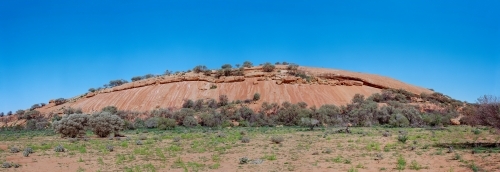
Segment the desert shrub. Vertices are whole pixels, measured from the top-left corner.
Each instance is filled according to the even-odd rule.
[[[8,111],[6,115],[9,116],[11,116],[13,114],[12,111]]]
[[[23,155],[24,157],[28,157],[30,153],[29,152],[25,150],[24,152],[23,150]]]
[[[10,149],[10,153],[16,153],[20,152],[19,148],[15,147],[11,147]]]
[[[116,136],[117,135],[119,131],[123,130],[124,126],[124,120],[119,117],[119,116],[112,114],[111,113],[107,111],[103,111],[103,112],[92,115],[92,118],[89,120],[89,124],[92,129],[94,133],[100,137],[106,137],[113,132]]]
[[[41,117],[41,113],[39,111],[35,110],[29,110],[31,111],[27,111],[23,114],[19,116],[19,119],[24,119],[28,120],[39,117],[40,115]]]
[[[116,114],[118,111],[117,107],[113,106],[107,106],[103,108],[102,108],[101,112],[109,112],[111,114]]]
[[[260,94],[259,93],[255,93],[253,97],[253,100],[256,101],[260,100]]]
[[[247,104],[249,104],[253,101],[250,99],[245,99],[243,102]],[[240,102],[241,104],[241,101]],[[238,102],[238,104],[239,104],[239,103]]]
[[[2,164],[2,168],[11,168],[11,164],[8,162],[3,162]]]
[[[181,139],[182,138],[177,136],[173,138],[173,142],[180,142]]]
[[[265,63],[262,68],[264,72],[272,72],[275,68],[275,66],[270,63]]]
[[[153,118],[148,118],[145,122],[145,127],[150,128],[156,128],[158,127],[158,123],[159,119],[156,117],[151,117]]]
[[[341,114],[340,110],[337,106],[333,105],[322,105],[312,116],[313,118],[317,119],[321,122],[327,124],[335,126],[339,126],[344,123],[343,118]]]
[[[65,152],[65,150],[63,146],[59,145],[55,147],[54,150],[56,152]]]
[[[179,122],[181,123],[183,122],[185,117],[189,116],[193,116],[196,112],[192,109],[186,108],[182,108],[181,110],[174,113],[174,119]]]
[[[218,107],[218,104],[216,100],[214,99],[209,99],[207,102],[208,107],[214,109]]]
[[[144,79],[140,76],[134,76],[136,77],[132,77],[131,80],[133,82],[138,81]]]
[[[62,137],[69,137],[74,138],[78,136],[84,136],[85,134],[85,129],[88,125],[89,120],[88,115],[82,114],[71,114],[63,117],[58,121],[54,121],[53,124],[52,123],[55,132],[61,134]]]
[[[203,65],[199,65],[195,67],[194,67],[192,71],[195,73],[200,73],[208,70],[209,69],[205,66]]]
[[[134,127],[137,128],[142,128],[146,127],[145,121],[144,120],[140,118],[136,118],[134,121]]]
[[[193,100],[187,99],[188,100],[184,100],[184,102],[182,106],[182,108],[191,108],[195,105],[194,104]]]
[[[137,140],[136,143],[136,145],[143,145],[142,141],[141,140]]]
[[[221,126],[224,121],[225,121],[225,117],[221,114],[217,112],[211,112],[201,115],[201,116],[203,123],[204,126],[212,127],[216,127]]]
[[[198,111],[202,109],[203,107],[204,101],[203,99],[199,99],[195,101],[193,107],[194,110]]]
[[[18,110],[14,113],[19,116],[20,116],[24,115],[25,111],[20,109],[21,110]]]
[[[26,123],[25,128],[27,130],[35,130],[36,128],[36,122],[37,124],[36,120],[32,119],[30,121],[29,119]]]
[[[394,127],[408,127],[410,124],[408,119],[403,115],[399,113],[395,114],[393,114],[390,119],[389,122],[390,125]]]
[[[175,119],[167,118],[160,118],[158,122],[158,128],[162,130],[173,129],[177,126]]]
[[[89,88],[88,91],[91,92],[95,92],[97,90],[94,88]]]
[[[113,145],[108,145],[110,144],[106,145],[106,150],[110,151],[108,152],[113,152],[114,150],[114,149]]]
[[[160,117],[169,118],[173,117],[173,112],[171,110],[162,108],[158,108],[160,109],[155,109],[150,112],[150,115],[156,117]]]
[[[55,100],[54,101],[55,105],[59,105],[63,104],[67,102],[67,100],[63,98],[59,98]]]
[[[31,106],[30,110],[32,110],[42,107],[38,104],[35,104]]]
[[[229,101],[228,97],[226,96],[228,95],[220,95],[219,98],[219,106],[224,106],[228,105]]]
[[[210,89],[216,89],[217,87],[217,85],[213,84],[210,86]]]
[[[4,112],[1,112],[0,115],[0,117],[4,117],[5,116]]]
[[[272,136],[271,139],[272,142],[278,144],[279,144],[284,141],[284,138],[281,136]]]
[[[240,108],[236,111],[237,116],[238,116],[244,119],[245,120],[253,120],[251,119],[255,112],[251,109],[248,107],[244,106]],[[237,118],[236,120],[238,120]]]
[[[81,114],[83,113],[81,108],[76,109],[71,107],[67,107],[69,108],[64,108],[63,110],[63,114]]]
[[[246,136],[244,136],[243,138],[242,136],[241,142],[244,143],[249,143],[250,142],[250,138]]]
[[[112,80],[108,82],[110,83],[104,86],[106,87],[114,87],[122,85],[126,83],[128,83],[128,81],[121,79],[117,80]]]
[[[398,135],[398,138],[397,138],[399,142],[403,143],[407,143],[405,142],[409,139],[408,138],[407,134],[402,134]]]
[[[243,61],[243,67],[249,68],[253,67],[253,63],[249,61],[245,61],[244,63]]]
[[[185,127],[193,127],[198,125],[198,121],[192,116],[188,116],[184,118],[183,122],[182,122]]]
[[[301,118],[301,126],[308,127],[311,129],[309,130],[313,130],[314,128],[315,127],[319,125],[319,123],[320,125],[319,120],[311,118],[309,118],[305,117]]]

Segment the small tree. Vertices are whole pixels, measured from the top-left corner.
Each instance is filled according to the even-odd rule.
[[[32,110],[42,107],[38,104],[35,104],[31,106],[30,110]]]
[[[260,98],[260,94],[259,93],[255,93],[253,97],[254,102],[255,101],[258,101]]]
[[[17,110],[15,114],[19,116],[20,116],[24,115],[25,111],[20,109],[21,110]]]
[[[243,67],[249,68],[253,67],[253,63],[249,61],[245,61],[243,64]]]
[[[69,137],[74,138],[78,136],[84,136],[85,134],[85,129],[88,125],[88,119],[89,121],[88,115],[80,114],[69,114],[71,115],[63,116],[61,120],[53,122],[53,127],[56,133],[62,134],[61,135],[61,137]]]
[[[219,98],[219,106],[224,106],[228,104],[229,103],[229,99],[228,99],[227,95],[220,95]]]
[[[199,65],[193,68],[193,72],[198,73],[204,72],[208,70],[209,69],[205,66],[203,65]]]
[[[91,92],[95,92],[97,90],[93,88],[89,88],[89,90],[87,91]]]
[[[266,63],[262,66],[264,67],[262,67],[264,72],[272,72],[275,68],[275,66],[270,63]]]
[[[59,98],[54,101],[55,105],[59,105],[63,104],[67,102],[67,100],[63,98]]]
[[[144,79],[140,76],[134,76],[136,77],[132,77],[131,80],[133,82],[138,81]]]
[[[4,112],[1,112],[0,115],[0,117],[4,117]]]
[[[190,108],[194,107],[194,104],[193,100],[188,99],[186,100],[185,100],[182,106],[184,108]]]
[[[117,136],[119,131],[123,130],[124,125],[124,121],[118,116],[110,113],[111,112],[106,111],[92,115],[92,117],[89,121],[89,123],[94,133],[100,137],[107,137],[109,134],[114,133],[116,137]]]
[[[186,116],[183,121],[184,122],[182,122],[185,127],[194,127],[198,125],[198,121],[192,116]]]
[[[319,124],[319,120],[311,118],[301,118],[301,125],[305,127],[309,127],[311,131],[312,130],[313,130],[315,126],[317,126]]]
[[[6,115],[9,116],[13,115],[12,114],[12,111],[8,111]]]
[[[223,69],[231,69],[232,67],[233,66],[229,64],[225,64],[220,67]]]

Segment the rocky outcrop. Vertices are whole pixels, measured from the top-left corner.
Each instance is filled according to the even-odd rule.
[[[248,73],[244,75],[246,78],[261,77],[265,76],[265,73],[263,72],[250,72],[252,73]]]
[[[245,77],[243,76],[230,76],[225,78],[224,79],[224,83],[240,82],[245,81]]]
[[[296,77],[291,76],[287,76],[282,78],[282,83],[288,84],[289,83],[294,83],[299,79]]]

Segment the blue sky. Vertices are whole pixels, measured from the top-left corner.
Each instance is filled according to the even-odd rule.
[[[190,69],[202,63],[210,68],[218,68],[225,63],[236,64],[248,60],[256,63],[286,61],[308,66],[333,68],[384,75],[412,84],[434,89],[457,99],[472,102],[481,95],[488,94],[500,96],[500,9],[500,1],[367,1],[296,1],[292,0],[272,1],[169,0],[155,1],[102,1],[98,0],[76,1],[40,1],[9,0],[0,2],[0,112],[15,111],[59,97],[67,98],[84,93],[90,88],[100,86],[114,79],[125,79],[150,73],[161,74],[166,70],[179,71]]]

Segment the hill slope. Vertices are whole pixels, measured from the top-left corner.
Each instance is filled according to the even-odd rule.
[[[341,105],[349,103],[355,94],[360,94],[368,96],[387,88],[404,89],[414,94],[427,93],[433,93],[430,90],[416,86],[410,85],[390,78],[377,75],[352,72],[340,70],[304,67],[300,67],[296,70],[305,74],[302,78],[290,75],[286,65],[277,65],[273,72],[263,72],[262,66],[243,69],[244,76],[231,76],[218,78],[214,77],[216,71],[212,71],[208,76],[201,73],[189,73],[151,78],[121,85],[113,88],[109,88],[90,93],[71,99],[66,103],[56,106],[52,100],[48,105],[38,109],[41,113],[56,112],[69,107],[80,108],[87,113],[101,110],[104,106],[116,106],[119,110],[147,111],[157,108],[164,108],[169,107],[180,108],[185,99],[218,99],[220,95],[228,95],[229,101],[251,99],[255,93],[260,93],[261,97],[252,107],[259,107],[263,102],[280,103],[287,101],[293,103],[304,101],[309,105],[314,105],[318,107],[324,104],[332,104]],[[214,85],[218,88],[211,89]]]

